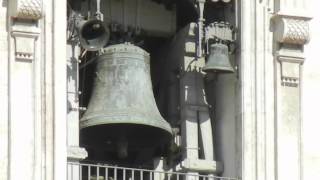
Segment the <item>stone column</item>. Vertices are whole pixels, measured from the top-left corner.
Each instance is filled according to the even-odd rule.
[[[274,66],[272,50],[273,43],[272,34],[270,31],[270,22],[273,12],[273,1],[263,0],[259,1],[241,1],[241,22],[241,50],[237,51],[241,59],[237,59],[235,63],[239,63],[239,84],[238,84],[240,91],[238,91],[239,100],[238,119],[242,123],[241,136],[242,146],[241,168],[239,175],[241,179],[250,180],[275,180],[274,143]]]
[[[296,0],[292,1],[275,1],[275,9],[276,13],[273,19],[273,26],[275,49],[275,82],[276,88],[275,115],[275,147],[276,175],[279,180],[289,179],[294,180],[302,180],[302,154],[301,150],[302,146],[301,129],[302,124],[301,111],[301,95],[302,67],[305,59],[303,50],[305,45],[309,40],[309,21],[310,19],[305,12],[306,8],[306,1],[302,0]]]
[[[21,1],[18,0],[9,2],[9,12],[10,18],[8,21],[10,37],[9,40],[9,70],[8,74],[9,84],[9,142],[9,166],[8,179],[13,180],[23,179],[30,180],[41,180],[41,160],[42,156],[41,152],[43,148],[42,143],[42,135],[43,131],[42,127],[43,107],[41,106],[42,102],[41,90],[42,66],[41,51],[40,47],[41,39],[40,35],[41,31],[38,24],[42,16],[42,2],[38,0]]]

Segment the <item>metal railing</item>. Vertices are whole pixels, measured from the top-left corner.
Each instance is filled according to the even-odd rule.
[[[68,180],[240,180],[237,178],[225,177],[221,177],[213,175],[202,175],[189,173],[161,171],[133,168],[120,167],[114,166],[95,164],[89,164],[68,162]]]

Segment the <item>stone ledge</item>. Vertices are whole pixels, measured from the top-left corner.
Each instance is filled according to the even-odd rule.
[[[84,159],[87,158],[88,154],[86,150],[83,148],[75,146],[69,146],[67,150],[67,154],[68,160],[75,161],[79,161]]]
[[[220,162],[208,160],[194,159],[186,159],[183,161],[177,166],[177,170],[180,171],[189,171],[202,172],[217,173],[221,173],[223,170],[223,164]]]

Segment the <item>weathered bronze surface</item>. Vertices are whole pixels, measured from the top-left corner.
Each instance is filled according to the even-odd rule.
[[[211,44],[210,47],[210,53],[207,59],[207,63],[206,64],[203,68],[202,70],[205,72],[210,73],[233,73],[234,71],[234,70],[230,62],[230,60],[228,54],[228,48],[226,45],[222,44]]]
[[[110,33],[108,28],[104,25],[102,21],[95,19],[91,19],[93,20],[86,20],[88,21],[83,20],[79,20],[76,25],[78,30],[79,36],[79,40],[82,47],[89,51],[96,51],[104,47],[107,43],[109,39]]]
[[[84,144],[102,149],[106,149],[109,151],[116,151],[119,158],[125,158],[132,151],[138,151],[145,148],[160,148],[169,143],[171,139],[172,130],[168,122],[163,119],[158,110],[153,94],[150,73],[149,54],[142,49],[136,46],[128,44],[119,44],[110,46],[102,50],[97,60],[96,78],[94,83],[93,92],[86,112],[80,121],[81,137]]]

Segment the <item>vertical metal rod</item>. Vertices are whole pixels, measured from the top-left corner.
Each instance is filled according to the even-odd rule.
[[[112,0],[108,0],[109,2],[109,17],[110,15],[109,19],[110,17],[110,22],[112,22]]]
[[[134,180],[134,170],[132,168],[131,173],[131,177],[132,179],[130,180]]]
[[[203,17],[204,7],[205,0],[197,0],[199,13],[198,26],[198,43],[197,41],[198,46],[197,53],[197,57],[202,57],[202,47],[203,31],[203,24],[205,20]]]
[[[126,169],[123,169],[123,180],[126,180]]]
[[[105,180],[108,180],[108,168],[106,166],[105,171]]]
[[[99,166],[95,167],[98,169],[96,169],[96,173],[97,175],[96,180],[99,180]]]
[[[97,13],[101,13],[100,8],[100,0],[96,0],[97,6]]]
[[[140,27],[140,21],[139,17],[140,9],[140,0],[136,0],[136,21],[135,19],[136,23],[136,32]]]
[[[140,170],[140,180],[143,180],[143,172],[144,171]]]
[[[150,173],[149,176],[150,179],[148,180],[150,180],[154,179],[152,177],[152,171],[148,172]]]
[[[179,180],[179,174],[175,174],[177,175],[177,178],[175,179]],[[185,179],[186,179],[186,178],[185,177]]]
[[[239,20],[238,22],[239,14],[238,16],[239,11],[238,7],[239,5],[238,4],[238,0],[236,0],[234,1],[235,9],[235,30],[234,37],[235,35],[234,39],[236,40],[237,38],[238,32]]]
[[[126,0],[122,0],[122,9],[123,23],[124,30],[126,31],[127,27],[126,18]]]
[[[82,165],[79,165],[79,179],[82,180]]]
[[[117,168],[114,168],[114,180],[117,180]]]
[[[90,180],[91,172],[91,166],[88,166],[88,178],[86,179]]]

